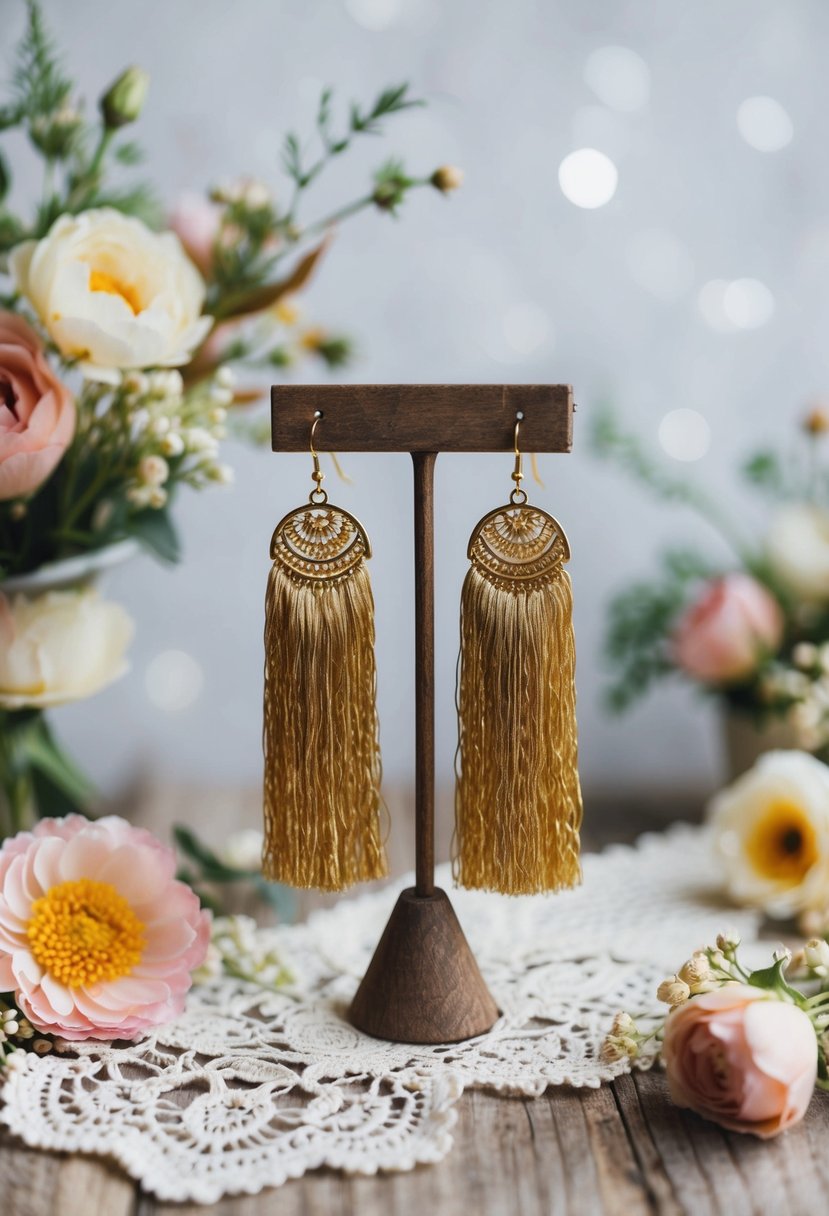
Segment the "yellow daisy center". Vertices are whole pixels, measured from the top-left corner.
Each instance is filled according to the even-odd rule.
[[[135,316],[142,310],[141,301],[137,289],[132,284],[126,283],[117,277],[99,269],[92,268],[90,272],[89,281],[89,290],[93,292],[101,292],[116,295],[123,299]]]
[[[83,878],[56,885],[32,904],[32,916],[27,927],[27,935],[33,957],[55,980],[69,988],[91,985],[99,981],[111,981],[130,974],[140,960],[145,943],[144,926],[135,915],[127,900],[109,883]]]
[[[755,870],[765,878],[792,886],[798,885],[818,859],[818,844],[815,829],[806,812],[797,803],[780,801],[771,804],[755,824],[746,842],[747,855]]]

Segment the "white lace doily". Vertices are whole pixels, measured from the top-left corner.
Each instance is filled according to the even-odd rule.
[[[225,1194],[254,1193],[324,1165],[358,1173],[407,1169],[443,1158],[451,1150],[456,1101],[467,1086],[536,1097],[551,1085],[596,1086],[629,1068],[628,1061],[601,1062],[599,1048],[617,1010],[653,1010],[656,983],[726,926],[736,925],[746,941],[757,937],[756,914],[725,907],[715,885],[705,833],[680,826],[663,835],[644,836],[635,848],[618,846],[584,859],[585,885],[559,896],[514,898],[456,890],[450,896],[502,1015],[491,1033],[466,1043],[419,1048],[376,1041],[353,1029],[343,1017],[405,878],[391,889],[340,902],[334,910],[316,913],[306,925],[257,931],[263,943],[281,951],[301,986],[289,993],[272,993],[226,976],[191,991],[185,1016],[136,1044],[81,1044],[58,1056],[27,1056],[27,1069],[9,1074],[3,1089],[2,1121],[33,1147],[113,1156],[146,1189],[166,1200],[212,1203]],[[447,890],[452,882],[445,867],[437,878]]]

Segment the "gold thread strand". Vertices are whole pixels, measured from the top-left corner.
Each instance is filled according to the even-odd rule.
[[[376,689],[374,605],[366,562],[369,542],[355,519],[331,505],[312,505],[289,513],[276,529],[271,548],[273,559],[266,598],[264,723],[263,727],[265,835],[263,869],[266,877],[296,886],[333,891],[386,874]]]
[[[463,585],[457,695],[459,727],[454,855],[454,877],[463,886],[518,894],[557,890],[580,883],[579,842],[582,808],[578,771],[575,690],[575,647],[572,625],[572,588],[562,563],[570,556],[566,538],[551,515],[514,503],[487,516],[477,527],[470,543],[471,566]]]

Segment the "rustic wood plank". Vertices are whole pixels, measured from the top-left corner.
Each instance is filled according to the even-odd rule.
[[[0,1135],[0,1192],[3,1212],[13,1216],[128,1216],[135,1211],[137,1185],[116,1167],[99,1159],[42,1152],[29,1148],[6,1132]]]
[[[389,384],[385,385],[277,385],[271,389],[272,446],[274,451],[308,452],[311,427],[316,410],[323,414],[315,434],[315,445],[321,451],[411,452],[486,452],[511,450],[517,413],[522,413],[520,448],[526,452],[568,452],[572,449],[574,405],[570,385]]]

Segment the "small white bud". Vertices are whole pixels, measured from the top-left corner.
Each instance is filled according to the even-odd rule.
[[[122,383],[124,390],[131,394],[138,396],[145,394],[148,389],[148,378],[144,373],[137,371],[132,371],[124,375]]]
[[[822,975],[829,975],[829,944],[825,939],[814,937],[807,942],[803,948],[803,953],[806,965],[812,970]]]
[[[180,434],[176,432],[170,432],[164,436],[160,445],[162,453],[168,457],[175,457],[181,455],[184,450],[184,442]]]
[[[28,1065],[27,1062],[26,1052],[22,1050],[15,1050],[8,1053],[5,1058],[4,1063],[7,1070],[14,1072],[26,1071]]]
[[[706,953],[696,951],[678,972],[678,977],[692,988],[701,981],[709,981],[712,977],[712,972]]]
[[[146,507],[149,503],[151,487],[143,485],[135,485],[129,487],[126,492],[126,497],[129,503],[138,508]]]
[[[220,425],[226,421],[227,417],[227,409],[222,406],[217,406],[210,411],[209,418],[212,423]]]
[[[226,407],[232,403],[233,399],[233,393],[231,389],[223,387],[214,382],[209,391],[210,401],[221,407]]]
[[[215,379],[217,384],[221,387],[228,389],[233,387],[236,381],[236,376],[230,367],[224,366],[216,371]]]
[[[166,435],[170,429],[170,418],[164,415],[160,415],[153,420],[149,428],[151,434],[156,437],[160,438]]]
[[[739,947],[741,940],[740,933],[734,928],[729,928],[723,933],[717,934],[716,942],[718,949],[724,952],[729,952]]]
[[[792,657],[795,664],[802,669],[806,670],[814,668],[818,664],[819,655],[817,647],[813,644],[808,642],[800,642],[793,648]]]
[[[153,509],[160,509],[164,507],[168,500],[168,495],[166,490],[160,487],[156,486],[151,488],[148,500],[148,505]]]
[[[163,485],[169,477],[169,466],[162,456],[150,455],[141,459],[138,466],[138,474],[140,481],[147,485],[154,487]]]
[[[792,956],[791,950],[784,946],[780,946],[773,952],[773,959],[775,963],[783,962],[787,963],[791,960]]]

